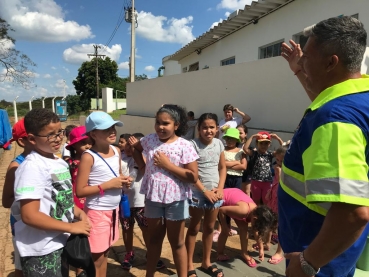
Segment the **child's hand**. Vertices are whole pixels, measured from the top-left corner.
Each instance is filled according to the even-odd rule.
[[[213,190],[207,190],[204,192],[204,196],[213,204],[217,201],[218,201],[218,197]]]
[[[83,234],[89,236],[91,227],[90,223],[89,223],[86,218],[85,220],[83,220],[71,223],[70,233],[73,234]]]
[[[108,182],[106,183],[108,183],[107,188],[104,189],[121,189],[123,186],[123,184],[125,180],[125,176],[119,176],[114,178],[113,178]]]
[[[272,133],[271,135],[270,133],[270,137],[275,139],[276,138],[278,137],[277,134]]]
[[[130,138],[129,136],[128,143],[132,146],[136,146],[134,145],[138,144],[139,140],[133,136],[131,136]]]
[[[171,163],[168,157],[162,152],[159,151],[154,154],[154,165],[159,167],[160,168],[167,169],[170,164]]]
[[[119,176],[121,177],[122,185],[124,185],[128,188],[130,188],[131,184],[133,180],[133,178],[129,176]]]
[[[218,198],[218,200],[222,200],[223,198],[223,189],[216,188],[214,189],[213,190],[217,196]]]

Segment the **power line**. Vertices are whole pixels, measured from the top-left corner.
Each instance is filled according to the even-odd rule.
[[[87,54],[89,58],[90,57],[92,56],[96,58],[96,105],[98,111],[99,109],[99,84],[98,67],[98,57],[103,57],[107,56],[105,55],[98,54],[98,49],[102,47],[98,45],[93,45],[93,46],[95,49],[95,53],[93,54]]]

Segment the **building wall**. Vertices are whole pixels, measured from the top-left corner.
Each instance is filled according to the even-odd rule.
[[[194,63],[199,62],[199,68],[200,70],[206,66],[213,67],[221,66],[219,61],[235,56],[235,62],[240,63],[257,60],[259,59],[259,48],[284,39],[285,43],[295,35],[302,32],[304,28],[325,19],[341,15],[348,15],[359,14],[359,20],[363,22],[368,32],[369,30],[369,17],[368,0],[362,0],[341,1],[333,0],[295,0],[295,1],[268,15],[260,19],[257,24],[251,24],[228,36],[208,47],[202,50],[200,55],[194,53],[186,57],[179,61],[181,68],[186,67]],[[177,74],[177,71],[170,72],[171,68],[165,69],[165,76]],[[165,67],[167,62],[164,62]]]
[[[246,125],[260,129],[270,129],[291,132],[296,128],[303,113],[309,104],[309,100],[298,80],[290,70],[285,60],[281,57],[273,58],[221,67],[215,67],[204,70],[169,76],[132,83],[127,83],[127,103],[127,115],[153,117],[162,104],[167,103],[179,104],[194,112],[196,117],[205,112],[212,112],[217,114],[219,118],[223,117],[222,107],[229,102],[251,116],[252,120]],[[136,126],[142,124],[137,121]]]

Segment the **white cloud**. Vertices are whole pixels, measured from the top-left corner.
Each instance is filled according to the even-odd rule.
[[[67,73],[69,74],[70,73],[69,69],[64,66],[63,67],[63,68],[66,72]]]
[[[57,68],[53,66],[52,65],[51,69],[56,70]]]
[[[70,48],[66,49],[63,53],[63,57],[64,61],[65,61],[72,64],[80,64],[93,58],[92,56],[90,57],[89,58],[87,54],[92,54],[94,53],[94,49],[93,44],[83,44],[79,45],[75,45]],[[109,57],[113,60],[118,61],[121,53],[122,51],[121,45],[117,44],[116,44],[109,48],[110,47],[105,48],[105,46],[101,45],[101,49],[99,49],[99,54],[101,54],[105,55]]]
[[[88,38],[94,38],[89,25],[79,25],[77,22],[69,20],[65,21],[65,14],[60,6],[53,0],[0,0],[0,6],[1,16],[10,24],[15,31],[12,35],[15,39],[22,39],[30,41],[55,42],[77,41]]]
[[[129,68],[129,63],[130,62],[126,61],[121,63],[118,65],[118,68],[124,70],[128,70]]]
[[[211,29],[216,26],[224,20],[220,18],[219,21],[213,23],[209,29]]]
[[[226,9],[231,10],[244,9],[245,5],[250,5],[252,1],[253,0],[221,0],[221,4],[220,2],[217,6],[217,9]]]
[[[174,18],[168,19],[164,16],[156,16],[149,12],[142,11],[138,13],[138,28],[136,29],[137,35],[145,38],[150,40],[162,42],[179,43],[183,45],[188,43],[195,38],[192,32],[193,26],[189,25],[193,22],[193,17],[191,16],[186,17],[178,19]]]
[[[145,70],[150,72],[155,70],[155,67],[151,65],[147,66],[144,68]]]
[[[227,11],[226,13],[225,11],[225,17],[228,18],[231,13]]]
[[[47,74],[43,75],[43,78],[48,79],[52,78],[51,77],[51,75],[50,74]]]
[[[66,89],[67,87],[68,89],[68,87],[63,79],[58,79],[55,84],[55,87],[64,89],[64,85]]]
[[[206,10],[208,11],[212,11],[212,8],[211,7]]]

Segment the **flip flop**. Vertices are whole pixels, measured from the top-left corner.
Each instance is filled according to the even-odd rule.
[[[272,257],[268,260],[268,264],[269,263],[273,265],[275,265],[279,263],[284,260],[284,257],[282,257],[279,259],[273,259],[273,257]]]
[[[230,260],[230,257],[226,254],[220,254],[222,255],[218,255],[217,260],[218,261],[222,262]]]
[[[257,243],[256,243],[252,245],[252,248],[255,250],[259,251],[259,247]],[[264,244],[264,249],[265,251],[269,251],[270,249],[268,246],[267,248]]]
[[[222,273],[222,277],[226,277],[225,276],[222,269],[218,269],[217,267],[218,266],[214,264],[212,265],[206,269],[202,267],[201,268],[202,270],[208,274],[213,277],[218,277],[218,274]]]
[[[197,277],[198,276],[195,270],[190,270],[192,271],[188,271],[187,276],[188,277],[192,276],[190,275],[195,275],[195,277]]]
[[[256,261],[252,258],[251,258],[247,260],[246,258],[245,262],[249,267],[253,268],[257,266],[257,265]]]

